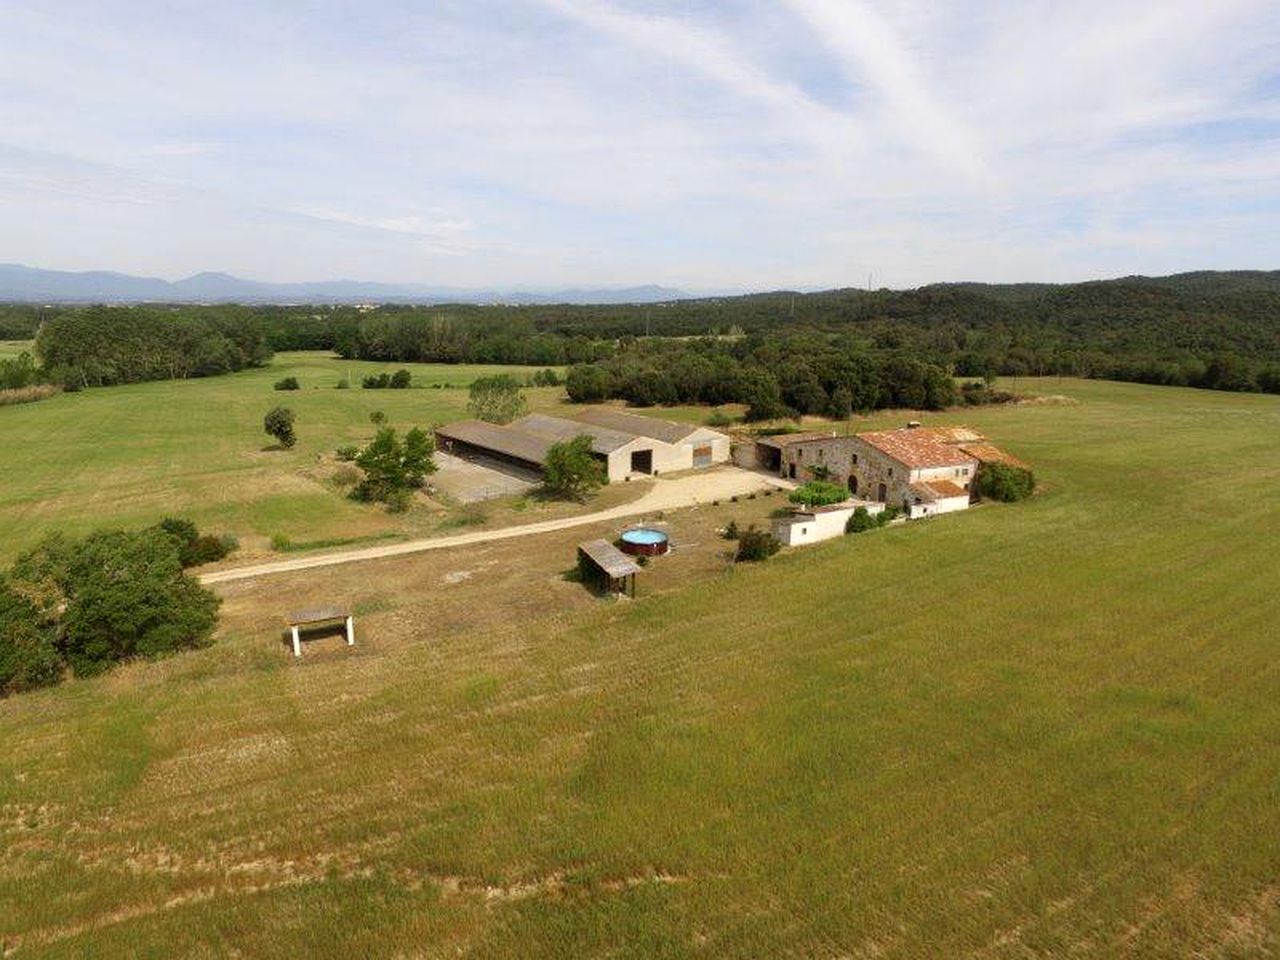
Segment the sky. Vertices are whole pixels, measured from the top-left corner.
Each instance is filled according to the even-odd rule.
[[[208,269],[266,281],[352,279],[467,287],[540,289],[661,284],[697,291],[907,286],[947,280],[1055,281],[1200,269],[1280,269],[1280,4],[1274,0],[735,0],[365,0],[361,2],[197,0],[0,0],[0,260],[54,269],[106,269],[174,279]]]

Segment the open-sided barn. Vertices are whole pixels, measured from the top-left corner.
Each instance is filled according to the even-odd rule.
[[[704,427],[659,420],[608,408],[589,408],[573,419],[534,413],[502,426],[472,419],[435,428],[439,447],[458,456],[481,458],[496,464],[507,464],[523,469],[542,470],[550,446],[584,435],[590,437],[593,455],[605,465],[609,482],[619,482],[635,475],[654,475],[710,466],[729,459],[730,437]]]

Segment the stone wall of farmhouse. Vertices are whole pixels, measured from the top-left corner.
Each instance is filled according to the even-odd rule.
[[[967,489],[972,481],[977,461],[967,467],[941,467],[910,470],[855,435],[793,444],[782,451],[782,475],[802,482],[812,479],[814,466],[826,467],[832,482],[846,484],[856,496],[900,506],[909,496],[909,484],[916,481],[934,479],[948,479]],[[880,490],[881,483],[886,488],[882,498]]]
[[[908,486],[912,480],[911,471],[876,448],[854,437],[855,444],[851,450],[851,472],[857,481],[857,494],[866,498],[900,506],[908,494]]]
[[[781,462],[783,476],[804,482],[814,479],[813,467],[825,467],[829,472],[832,482],[845,483],[851,471],[852,437],[836,437],[799,443],[783,448]]]

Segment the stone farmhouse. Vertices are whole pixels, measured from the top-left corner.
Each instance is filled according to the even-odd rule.
[[[500,468],[513,468],[522,474],[541,473],[549,447],[585,434],[591,438],[592,454],[605,466],[609,483],[622,482],[636,475],[655,475],[710,466],[730,458],[730,437],[708,428],[654,419],[611,408],[588,408],[573,419],[533,413],[502,426],[472,419],[435,428],[438,447],[448,453]]]
[[[907,428],[842,436],[831,433],[804,433],[757,438],[757,463],[798,482],[820,478],[847,485],[851,497],[900,507],[910,519],[965,509],[971,501],[970,488],[979,466],[985,462],[1021,463],[990,443],[983,435],[966,427],[924,427],[911,424]]]

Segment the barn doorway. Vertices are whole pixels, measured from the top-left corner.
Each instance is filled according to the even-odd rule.
[[[851,494],[856,494],[858,491],[858,479],[856,475],[850,475],[848,479],[848,488]]]
[[[880,502],[887,502],[887,485],[881,482],[878,486],[877,500]]]
[[[643,450],[631,452],[631,473],[653,474],[653,450]]]
[[[692,453],[692,465],[695,467],[706,467],[711,465],[712,461],[712,446],[707,445],[694,447]]]

